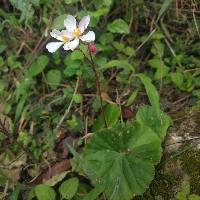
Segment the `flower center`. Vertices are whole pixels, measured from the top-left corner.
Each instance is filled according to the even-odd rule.
[[[64,43],[70,42],[69,41],[69,40],[67,36],[63,35],[61,36]]]
[[[73,36],[77,38],[79,38],[79,37],[81,34],[81,30],[78,28],[77,27],[73,33]]]

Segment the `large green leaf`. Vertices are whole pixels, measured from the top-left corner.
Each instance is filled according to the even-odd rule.
[[[154,165],[159,162],[161,155],[161,147],[159,138],[153,130],[145,126],[141,126],[135,125],[136,126],[118,127],[110,129],[105,129],[94,134],[94,135],[86,146],[83,156],[83,167],[86,173],[92,181],[94,185],[101,184],[105,186],[105,194],[109,200],[131,200],[135,195],[142,194],[146,189],[154,177]]]
[[[155,113],[154,108],[149,106],[145,106],[140,108],[139,109],[137,113],[136,118],[136,119],[141,125],[145,125],[149,127],[163,140],[166,134],[167,130],[171,124],[172,122],[171,118],[167,115],[164,112],[160,111],[159,115]]]

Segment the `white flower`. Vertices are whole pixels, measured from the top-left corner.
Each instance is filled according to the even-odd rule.
[[[64,44],[68,43],[72,38],[73,40],[73,35],[69,32],[65,30],[60,31],[55,29],[51,32],[50,31],[50,35],[54,38],[60,41],[58,42],[51,42],[46,45],[47,50],[52,53],[54,52],[60,47]]]
[[[73,38],[73,40],[69,42],[65,43],[63,48],[66,50],[71,50],[73,51],[79,44],[79,39],[84,42],[89,43],[95,40],[95,34],[93,31],[89,31],[88,33],[83,35],[84,32],[88,26],[90,21],[90,16],[84,16],[79,23],[78,27],[77,24],[76,20],[72,15],[68,15],[64,22],[64,27],[65,25],[66,30]]]
[[[88,16],[83,17],[80,22],[77,28],[77,24],[76,19],[71,15],[68,15],[64,22],[64,25],[66,29],[61,31],[54,29],[50,34],[52,37],[60,41],[58,42],[51,42],[46,45],[47,50],[52,53],[54,52],[60,47],[64,44],[63,48],[66,50],[71,50],[73,51],[79,44],[79,39],[84,42],[89,43],[95,40],[95,34],[93,31],[89,31],[88,33],[83,35],[84,32],[88,26],[90,21],[90,17]]]

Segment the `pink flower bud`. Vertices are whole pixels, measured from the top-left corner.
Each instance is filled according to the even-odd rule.
[[[91,43],[89,45],[88,43],[88,48],[89,50],[92,54],[96,54],[97,53],[97,49],[95,44]]]

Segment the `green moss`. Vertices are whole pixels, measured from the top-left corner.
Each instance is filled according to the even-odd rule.
[[[182,168],[189,177],[190,178],[191,192],[192,193],[194,193],[200,195],[200,150],[197,150],[193,148],[185,152],[180,156],[181,166]]]
[[[166,200],[174,198],[176,192],[175,191],[177,187],[179,187],[181,181],[181,177],[178,176],[172,173],[170,173],[164,174],[162,170],[161,171],[157,171],[155,178],[152,182],[148,190],[141,196],[135,197],[134,200],[145,200],[166,199]]]
[[[177,156],[173,157],[173,159],[166,160],[166,162],[162,169],[156,171],[155,179],[152,182],[148,190],[141,196],[135,197],[134,200],[152,200],[163,199],[165,200],[174,199],[176,194],[180,190],[183,180],[188,179],[190,183],[191,189],[191,195],[192,193],[200,195],[200,150],[196,150],[195,148],[191,148],[187,146],[183,148],[183,149],[182,153]]]

